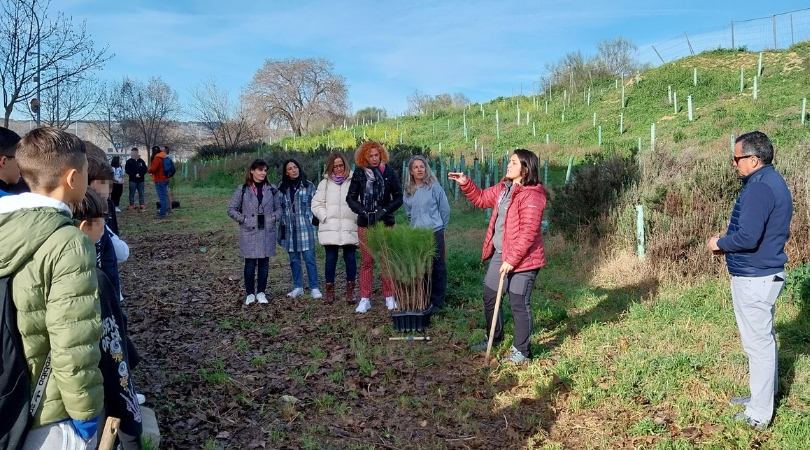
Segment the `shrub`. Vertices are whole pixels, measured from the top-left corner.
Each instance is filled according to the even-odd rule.
[[[237,155],[256,152],[257,150],[262,144],[258,142],[243,145],[233,148],[227,148],[218,146],[214,144],[205,145],[198,148],[195,154],[195,159],[201,160],[202,159],[207,159],[219,157],[225,157],[232,156],[235,152]]]
[[[595,240],[608,232],[601,227],[602,220],[618,202],[622,194],[638,177],[637,165],[632,157],[594,155],[586,157],[585,161],[572,172],[572,182],[561,186],[552,186],[552,199],[548,206],[549,219],[554,229],[563,233],[568,237],[574,237],[583,227],[588,229]]]

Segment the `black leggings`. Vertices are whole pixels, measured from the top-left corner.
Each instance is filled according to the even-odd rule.
[[[123,184],[112,183],[112,187],[111,198],[116,208],[120,206],[120,200],[122,196],[123,192]]]
[[[529,270],[530,271],[514,272],[507,274],[504,280],[503,293],[508,292],[510,305],[515,323],[514,341],[513,346],[527,358],[531,358],[530,341],[533,327],[530,300],[533,287],[539,269]],[[483,296],[486,320],[486,332],[488,336],[492,323],[500,276],[499,271],[502,261],[502,254],[496,252],[491,259],[487,273],[484,279]],[[501,307],[497,318],[493,342],[493,346],[501,343],[504,339],[503,324],[503,307]]]

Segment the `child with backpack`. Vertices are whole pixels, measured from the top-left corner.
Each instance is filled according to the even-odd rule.
[[[101,358],[99,366],[104,377],[104,407],[100,422],[105,423],[107,416],[120,418],[118,437],[123,450],[140,450],[143,428],[141,412],[131,374],[133,368],[132,353],[133,346],[127,332],[126,322],[113,286],[109,279],[101,268],[97,268],[103,334],[100,342]],[[104,219],[105,204],[100,195],[90,188],[87,192],[83,201],[71,207],[75,220],[81,223],[77,226],[95,242],[99,242],[107,231]]]
[[[81,202],[87,189],[87,161],[84,143],[72,134],[51,127],[33,129],[19,143],[15,154],[21,173],[31,187],[31,193],[0,198],[0,280],[12,277],[9,290],[16,312],[16,324],[26,367],[25,373],[11,389],[24,394],[25,404],[36,394],[31,403],[31,413],[19,414],[21,405],[0,394],[0,414],[4,439],[9,439],[9,448],[37,449],[44,448],[83,449],[94,446],[104,396],[98,343],[102,334],[94,249],[92,241],[73,224],[69,204]],[[3,369],[13,362],[2,354]]]

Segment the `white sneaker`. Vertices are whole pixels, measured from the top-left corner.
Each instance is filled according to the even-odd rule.
[[[322,293],[319,291],[320,290],[316,288],[311,290],[311,294],[313,299],[319,299],[323,297]]]
[[[256,294],[256,298],[259,304],[266,304],[269,302],[268,301],[264,293],[263,292]]]
[[[247,296],[245,301],[245,305],[249,305],[256,301],[256,296],[253,294],[251,294]]]
[[[293,289],[293,290],[286,294],[287,297],[294,298],[299,296],[303,294],[304,291],[303,288],[298,287]]]
[[[115,210],[117,212],[121,212],[121,209],[118,207],[116,207]]]
[[[394,310],[398,308],[398,306],[394,298],[395,297],[386,297],[386,305],[388,310]]]
[[[362,298],[357,307],[355,311],[355,312],[360,313],[366,313],[371,307],[370,300],[367,298]]]
[[[139,405],[143,405],[145,402],[145,397],[143,394],[137,393],[136,394]]]

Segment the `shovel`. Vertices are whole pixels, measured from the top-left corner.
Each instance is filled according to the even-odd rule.
[[[496,301],[492,319],[492,323],[490,328],[487,347],[485,360],[487,365],[489,364],[491,350],[493,342],[497,319],[501,302],[505,273],[501,273],[497,292],[496,297]]]
[[[113,449],[118,432],[119,431],[120,419],[112,417],[108,417],[103,430],[99,443],[98,450],[111,450]]]

